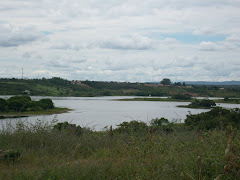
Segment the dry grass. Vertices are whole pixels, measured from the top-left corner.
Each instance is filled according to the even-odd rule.
[[[0,160],[0,179],[177,179],[181,180],[190,179],[213,179],[221,176],[221,179],[232,179],[236,178],[239,172],[239,159],[240,135],[239,131],[233,129],[225,131],[215,130],[206,132],[188,131],[183,129],[179,129],[167,134],[162,131],[151,131],[120,133],[115,133],[109,136],[109,131],[101,132],[94,132],[87,130],[79,136],[74,135],[70,133],[51,131],[53,124],[46,124],[39,122],[38,126],[34,125],[30,127],[19,126],[13,131],[5,130],[0,133],[0,149],[8,149],[17,150],[21,153],[20,157],[13,160]],[[229,142],[231,145],[231,157],[224,154]],[[238,167],[234,167],[233,161],[237,163]],[[228,170],[224,169],[227,164]]]

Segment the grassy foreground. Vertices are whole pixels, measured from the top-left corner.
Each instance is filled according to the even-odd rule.
[[[188,179],[192,180],[211,179],[217,178],[222,179],[236,179],[239,175],[239,167],[240,161],[239,157],[240,147],[240,131],[231,129],[225,130],[199,131],[187,130],[183,125],[176,125],[171,133],[160,129],[156,130],[143,130],[124,132],[120,132],[109,129],[103,132],[95,132],[84,128],[80,136],[67,131],[52,131],[53,126],[56,122],[48,123],[39,121],[34,125],[30,125],[26,126],[20,122],[15,128],[9,124],[0,132],[0,149],[13,151],[20,153],[20,157],[11,159],[0,156],[0,179],[176,179],[183,180]]]

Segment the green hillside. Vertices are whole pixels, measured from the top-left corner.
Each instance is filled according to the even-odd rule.
[[[184,95],[210,97],[217,97],[240,98],[240,86],[222,86],[200,85],[186,86],[185,83],[176,83],[168,85],[145,83],[114,82],[92,81],[72,81],[66,80],[58,77],[54,77],[50,79],[43,78],[41,79],[29,79],[27,80],[11,78],[13,79],[0,79],[0,95],[18,95],[23,94],[26,90],[30,91],[30,95],[47,96],[79,96],[77,97],[86,96],[149,96],[163,96]]]

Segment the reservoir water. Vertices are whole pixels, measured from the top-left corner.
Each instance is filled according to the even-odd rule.
[[[56,107],[66,107],[73,110],[69,112],[61,114],[53,115],[49,115],[33,116],[25,118],[12,118],[0,120],[0,129],[7,122],[11,121],[12,124],[20,120],[26,122],[34,123],[37,119],[42,120],[50,121],[56,118],[60,122],[67,121],[83,127],[88,127],[92,128],[96,130],[101,130],[106,126],[110,127],[112,125],[114,129],[115,126],[125,121],[137,120],[142,121],[149,123],[153,118],[159,118],[163,117],[168,119],[170,121],[177,120],[180,122],[184,122],[187,114],[197,114],[203,112],[209,111],[210,110],[202,109],[178,108],[177,105],[186,105],[190,102],[173,102],[151,101],[117,101],[118,99],[129,98],[135,98],[133,97],[122,97],[117,96],[103,97],[45,97],[31,96],[32,100],[38,100],[44,98],[48,98],[52,99]],[[219,106],[227,108],[240,108],[240,104],[216,104]],[[8,98],[11,96],[0,96],[0,98]]]

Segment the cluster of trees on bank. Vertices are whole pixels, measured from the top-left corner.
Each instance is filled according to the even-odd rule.
[[[34,111],[39,111],[43,110],[52,109],[54,108],[54,104],[51,99],[48,98],[39,100],[40,101],[35,101],[31,100],[30,96],[24,95],[22,96],[14,96],[6,100],[7,99],[0,98],[0,112],[11,112],[11,111],[15,112]]]
[[[196,99],[193,101],[188,105],[179,105],[178,107],[194,108],[201,108],[206,109],[204,108],[208,109],[216,106],[216,104],[213,100],[205,99]]]
[[[180,127],[185,129],[186,130],[204,130],[223,129],[227,129],[228,126],[231,126],[235,128],[240,129],[240,109],[236,108],[230,110],[219,107],[214,107],[211,111],[198,114],[188,114],[186,120],[185,118],[185,123],[181,124],[173,122],[169,122],[168,119],[164,118],[160,118],[152,119],[150,122],[150,126],[149,126],[144,122],[134,121],[128,122],[124,122],[118,125],[118,128],[116,128],[116,132],[131,132],[151,129],[152,130],[161,130],[167,132],[167,133],[172,132]]]
[[[239,108],[231,109],[225,109],[220,107],[216,107],[211,110],[211,111],[193,115],[194,114],[191,114],[187,115],[187,117],[185,121],[185,125],[190,128],[192,129],[205,130],[210,130],[218,128],[219,129],[226,129],[226,127],[230,125],[238,129],[240,128],[240,110]]]

